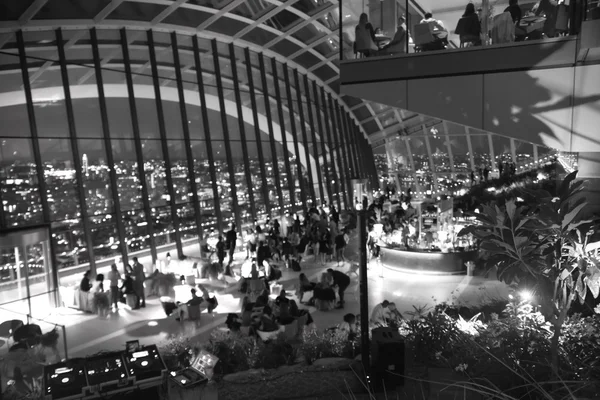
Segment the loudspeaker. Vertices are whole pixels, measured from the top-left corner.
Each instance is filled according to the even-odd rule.
[[[377,391],[384,389],[394,390],[396,387],[404,385],[405,366],[405,343],[398,331],[391,328],[381,327],[372,330],[371,353],[373,379],[374,389]]]

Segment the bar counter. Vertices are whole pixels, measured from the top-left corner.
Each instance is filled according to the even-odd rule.
[[[391,271],[406,273],[437,275],[452,275],[467,274],[466,261],[476,261],[476,250],[448,252],[434,251],[415,249],[410,249],[394,248],[381,245],[381,262],[383,267]]]

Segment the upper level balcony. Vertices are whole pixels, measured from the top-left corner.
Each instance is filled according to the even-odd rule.
[[[342,41],[340,80],[342,93],[379,103],[570,152],[600,152],[600,140],[597,129],[600,124],[600,0],[546,1],[523,3],[508,9],[508,0],[467,5],[456,0],[376,0],[342,0]],[[370,37],[371,27],[378,33]],[[466,23],[464,14],[471,15]],[[365,15],[370,25],[364,23]]]

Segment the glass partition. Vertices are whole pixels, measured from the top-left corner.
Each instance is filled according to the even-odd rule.
[[[191,35],[161,31],[120,30],[107,28],[50,30],[23,28],[22,32],[4,35],[0,55],[0,114],[4,123],[0,128],[0,231],[48,223],[52,232],[49,241],[51,262],[62,290],[74,290],[83,272],[105,273],[114,259],[129,262],[134,255],[152,272],[170,252],[171,256],[197,255],[198,242],[216,234],[230,222],[241,221],[241,228],[249,228],[270,218],[279,218],[284,210],[299,211],[307,206],[333,202],[335,181],[348,181],[348,146],[340,145],[343,118],[337,115],[338,102],[312,80],[321,68],[332,63],[338,49],[335,39],[340,16],[337,2],[310,0],[296,3],[310,20],[294,14],[290,20],[282,14],[273,20],[295,40],[301,37],[310,43],[305,50],[289,48],[297,54],[288,65],[235,45],[216,43]],[[28,312],[28,297],[44,297],[47,268],[39,262],[40,247],[35,244],[28,248],[1,250],[2,283],[9,280],[16,289],[16,255],[22,264],[17,273],[28,274],[36,283],[27,296],[23,285],[15,298],[15,310]],[[309,73],[299,68],[303,54],[318,59]],[[375,106],[376,113],[386,113],[385,125],[393,124],[394,110]],[[240,36],[248,39],[255,34],[250,30]],[[271,44],[279,51],[285,42]],[[217,80],[216,65],[222,77]]]

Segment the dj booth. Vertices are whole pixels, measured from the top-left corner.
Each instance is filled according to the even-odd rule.
[[[85,358],[72,359],[44,367],[43,381],[44,399],[49,400],[100,399],[108,398],[117,400],[137,398],[147,400],[176,399],[216,399],[215,394],[209,396],[205,389],[207,382],[212,378],[212,370],[219,359],[203,351],[194,359],[190,367],[182,370],[169,372],[156,345],[128,347],[128,350],[119,352],[108,352]]]

